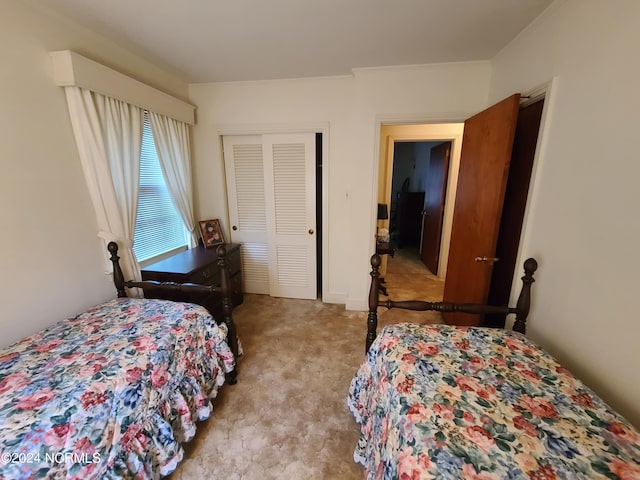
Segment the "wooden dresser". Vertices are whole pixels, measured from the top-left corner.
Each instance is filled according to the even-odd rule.
[[[141,270],[143,280],[152,280],[164,282],[193,283],[207,285],[220,285],[220,269],[217,263],[218,257],[215,248],[206,249],[201,246],[198,246],[148,266]],[[145,292],[145,297],[152,298],[158,298],[195,303],[206,307],[218,322],[223,320],[223,313],[222,296],[218,294],[186,294],[178,292],[161,293],[156,292]],[[239,244],[226,244],[227,252],[227,263],[229,270],[231,295],[234,308],[243,302],[241,265]]]

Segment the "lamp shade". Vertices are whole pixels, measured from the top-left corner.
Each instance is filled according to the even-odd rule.
[[[385,220],[389,218],[388,212],[388,208],[387,204],[382,203],[378,203],[377,219],[380,220]]]

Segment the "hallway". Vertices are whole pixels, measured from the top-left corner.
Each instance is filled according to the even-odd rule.
[[[409,300],[442,301],[444,288],[444,280],[431,273],[422,262],[417,248],[395,249],[395,254],[393,258],[387,256],[387,270],[385,276],[388,298],[381,294],[380,299],[385,300],[389,298],[396,301]],[[379,319],[385,323],[401,322],[405,321],[419,323],[443,323],[439,312],[415,312],[382,308],[379,312]]]

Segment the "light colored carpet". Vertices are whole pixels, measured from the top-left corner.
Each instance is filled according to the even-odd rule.
[[[358,438],[358,428],[345,405],[349,384],[363,358],[366,329],[366,312],[346,311],[342,305],[324,304],[320,301],[274,298],[262,295],[246,295],[244,304],[234,310],[234,316],[245,353],[239,362],[239,380],[237,386],[224,385],[214,403],[215,409],[210,419],[200,424],[195,439],[185,446],[185,459],[170,478],[175,479],[222,479],[226,480],[281,479],[362,479],[363,471],[353,460],[353,451]],[[408,300],[414,291],[421,290],[414,298],[424,298],[424,288],[433,296],[426,300],[439,300],[442,295],[442,282],[415,263],[415,258],[396,255],[386,275],[389,295]],[[380,307],[380,325],[400,321],[398,316]],[[420,323],[437,322],[437,318],[421,313]]]

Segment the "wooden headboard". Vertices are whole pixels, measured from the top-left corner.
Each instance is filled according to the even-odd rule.
[[[524,276],[521,277],[523,284],[515,307],[464,303],[440,302],[429,302],[420,300],[398,301],[389,300],[379,301],[380,279],[379,269],[381,262],[381,257],[376,253],[371,258],[371,285],[369,295],[369,310],[367,322],[366,353],[376,337],[378,320],[376,311],[380,305],[389,309],[396,308],[419,311],[457,312],[475,314],[500,314],[504,315],[515,314],[516,318],[512,330],[525,334],[526,330],[526,320],[530,309],[531,285],[535,280],[533,276],[538,266],[537,261],[531,257],[524,262]]]

